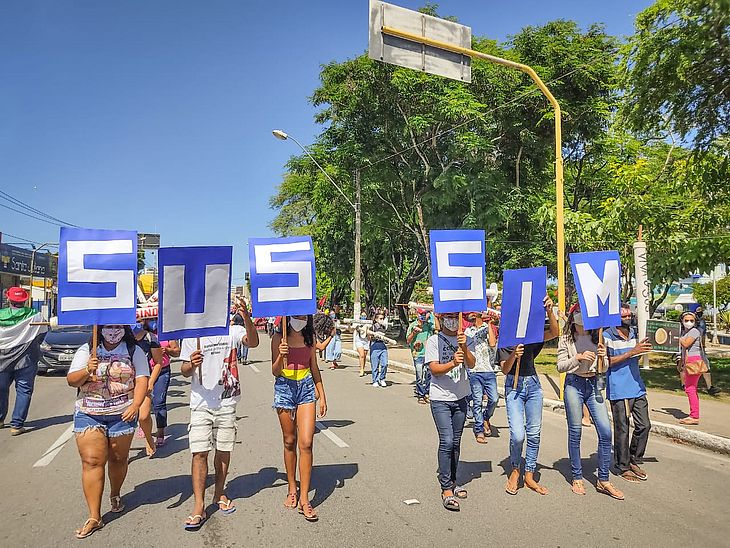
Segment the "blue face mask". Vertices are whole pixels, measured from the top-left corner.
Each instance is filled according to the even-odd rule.
[[[156,332],[157,330],[157,321],[155,320],[148,322],[148,327],[150,331]]]

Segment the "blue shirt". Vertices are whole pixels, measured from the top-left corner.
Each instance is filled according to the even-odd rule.
[[[640,375],[639,356],[634,356],[609,367],[606,375],[607,385],[607,398],[611,401],[637,398],[646,394],[646,388]],[[630,327],[628,339],[624,338],[619,332],[617,327],[613,327],[603,332],[607,353],[610,358],[625,354],[635,347],[637,342],[637,335],[634,329]]]

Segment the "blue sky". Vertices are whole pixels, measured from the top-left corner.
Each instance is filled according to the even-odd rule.
[[[82,226],[161,232],[163,245],[234,245],[234,277],[242,276],[246,261],[246,239],[270,235],[268,224],[275,213],[267,206],[289,156],[299,152],[294,143],[274,140],[270,130],[282,127],[306,145],[322,130],[313,123],[314,110],[307,100],[317,86],[320,64],[357,56],[367,49],[368,0],[250,1],[218,0],[3,0],[0,9],[0,188],[37,208],[66,221]],[[474,0],[445,0],[439,3],[441,15],[455,15],[476,34],[503,40],[527,24],[541,24],[556,18],[573,18],[583,26],[602,21],[613,35],[630,35],[635,14],[651,3],[647,0],[494,1]],[[58,241],[58,228],[0,208],[0,231],[37,241]],[[417,9],[424,1],[398,0],[397,5]]]

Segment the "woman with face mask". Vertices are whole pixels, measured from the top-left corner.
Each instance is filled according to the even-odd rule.
[[[74,430],[82,465],[82,485],[89,511],[89,517],[81,528],[75,532],[78,539],[86,538],[105,525],[101,520],[101,502],[105,479],[105,467],[108,463],[111,510],[115,514],[124,510],[120,491],[127,473],[129,449],[137,423],[138,412],[147,393],[149,367],[145,354],[136,344],[135,338],[129,326],[115,325],[96,326],[98,343],[95,354],[92,347],[94,339],[79,348],[73,358],[67,377],[68,385],[78,389],[74,417]]]
[[[286,322],[287,339],[285,343],[280,330],[276,332],[271,340],[272,373],[275,377],[273,408],[276,410],[282,431],[284,448],[284,461],[287,475],[288,493],[284,503],[287,508],[297,508],[307,521],[313,522],[319,519],[309,500],[309,495],[313,458],[312,449],[316,416],[316,400],[319,400],[319,417],[325,417],[327,410],[326,398],[315,352],[315,333],[313,323],[313,316],[308,316],[290,316]],[[299,461],[300,491],[298,495],[296,479],[297,461]],[[297,460],[297,447],[299,454]]]
[[[609,481],[609,470],[611,462],[611,448],[612,438],[609,418],[598,375],[607,369],[606,348],[598,336],[598,330],[584,331],[580,305],[576,304],[570,309],[563,333],[558,342],[557,361],[557,371],[566,374],[564,388],[564,400],[568,429],[568,449],[572,474],[572,492],[578,495],[586,495],[583,479],[580,448],[582,429],[583,406],[587,406],[598,436],[598,479],[596,490],[618,500],[623,500],[625,495]]]
[[[703,373],[708,371],[702,352],[701,343],[701,333],[696,324],[696,315],[691,312],[685,312],[680,319],[681,324],[680,335],[681,365],[680,375],[682,378],[685,392],[688,398],[690,411],[689,416],[679,421],[682,425],[699,425],[700,409],[697,388],[698,382]]]
[[[460,444],[466,418],[468,398],[471,394],[471,388],[466,368],[471,369],[476,365],[473,339],[465,335],[459,324],[458,314],[442,314],[439,319],[441,331],[429,337],[426,342],[425,362],[432,374],[429,390],[430,405],[439,438],[438,453],[438,478],[442,493],[442,504],[446,510],[460,511],[460,501],[467,498],[467,490],[457,485],[457,470],[460,454]]]
[[[388,363],[388,351],[386,343],[377,336],[378,333],[385,334],[388,326],[387,321],[383,312],[377,311],[373,318],[372,332],[377,335],[369,335],[369,346],[371,363],[372,387],[387,387],[386,378]]]

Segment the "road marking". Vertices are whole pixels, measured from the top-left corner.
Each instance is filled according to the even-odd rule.
[[[73,423],[67,429],[45,453],[39,460],[34,463],[33,467],[44,467],[51,463],[57,454],[62,450],[64,446],[73,436]]]
[[[334,433],[330,432],[326,425],[319,421],[316,421],[316,425],[318,430],[324,435],[328,438],[336,445],[341,448],[347,448],[350,446],[346,443]]]
[[[260,371],[255,365],[251,364],[249,364],[249,367],[255,371],[256,373],[260,373]]]

